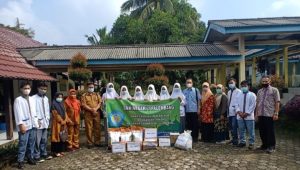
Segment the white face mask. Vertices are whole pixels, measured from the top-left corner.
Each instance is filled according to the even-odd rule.
[[[92,93],[93,91],[94,93],[94,88],[88,88],[88,92]]]
[[[108,90],[108,92],[112,92],[114,88],[111,87],[111,88],[106,89]]]
[[[190,88],[194,85],[192,83],[188,83],[185,85],[189,88]]]
[[[23,91],[24,96],[25,95],[29,95],[31,90],[30,89],[26,89],[24,90]]]
[[[127,94],[126,91],[122,91],[122,95],[126,95]]]
[[[56,98],[56,101],[60,103],[61,102],[64,100],[61,98]]]

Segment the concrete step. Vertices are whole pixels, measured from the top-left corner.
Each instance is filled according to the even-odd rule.
[[[290,93],[296,95],[300,95],[300,88],[288,88],[288,93]]]

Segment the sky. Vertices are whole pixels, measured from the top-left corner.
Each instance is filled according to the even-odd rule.
[[[86,38],[83,36],[87,34],[89,35],[93,34],[97,28],[100,28],[105,26],[110,30],[115,20],[120,14],[120,6],[127,0],[0,0],[0,23],[7,25],[15,25],[16,18],[19,18],[20,22],[25,24],[25,28],[32,28],[35,32],[35,39],[43,43],[47,43],[49,45],[86,45],[87,43]],[[300,16],[300,0],[188,0],[197,10],[201,15],[201,20],[207,23],[208,20],[224,19],[247,18],[277,17],[288,16]]]

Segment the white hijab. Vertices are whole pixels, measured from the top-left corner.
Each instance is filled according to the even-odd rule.
[[[105,99],[115,99],[116,97],[120,97],[119,96],[115,90],[114,87],[113,83],[108,83],[106,89],[106,93],[104,95]],[[110,88],[108,87],[112,86],[112,88]]]
[[[142,89],[140,86],[136,86],[135,91],[134,97],[133,98],[138,101],[143,101],[145,97],[144,96]],[[141,91],[137,92],[137,90],[138,89]]]
[[[160,96],[160,100],[166,100],[170,99],[170,95],[166,86],[162,86],[161,89]]]
[[[156,92],[155,88],[153,84],[151,84],[148,86],[148,90],[145,96],[145,99],[149,101],[154,101],[159,99],[159,97]],[[149,89],[151,86],[152,90],[150,91]]]
[[[132,98],[129,93],[128,90],[129,89],[125,86],[122,86],[120,90],[120,98],[123,99],[131,99]],[[123,91],[124,90],[126,91]]]
[[[185,97],[181,89],[181,87],[179,83],[175,83],[173,87],[172,93],[171,96],[172,99],[175,99],[179,97],[183,100],[184,98],[185,100]],[[174,86],[178,86],[178,88],[177,88]]]

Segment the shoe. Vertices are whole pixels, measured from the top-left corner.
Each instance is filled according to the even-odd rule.
[[[36,163],[33,159],[29,158],[31,159],[28,159],[27,163],[28,161],[28,164],[32,165],[36,165]]]
[[[265,151],[269,154],[271,154],[275,152],[275,149],[272,147],[269,148]]]
[[[53,157],[50,155],[45,155],[47,156],[42,156],[43,159],[47,160],[51,160]]]
[[[39,158],[35,159],[36,164],[37,163],[41,163],[45,161],[46,160],[42,158]]]
[[[22,162],[18,162],[18,164],[17,168],[20,169],[24,169],[24,163]]]
[[[241,143],[236,146],[242,148],[246,146],[246,144],[245,143]]]
[[[59,154],[61,153],[57,153],[56,152],[55,157],[62,157],[64,155]]]
[[[254,150],[255,148],[254,144],[249,144],[248,149],[250,150]]]
[[[266,148],[265,147],[261,145],[261,146],[256,148],[256,150],[262,151],[266,151],[268,149]]]

